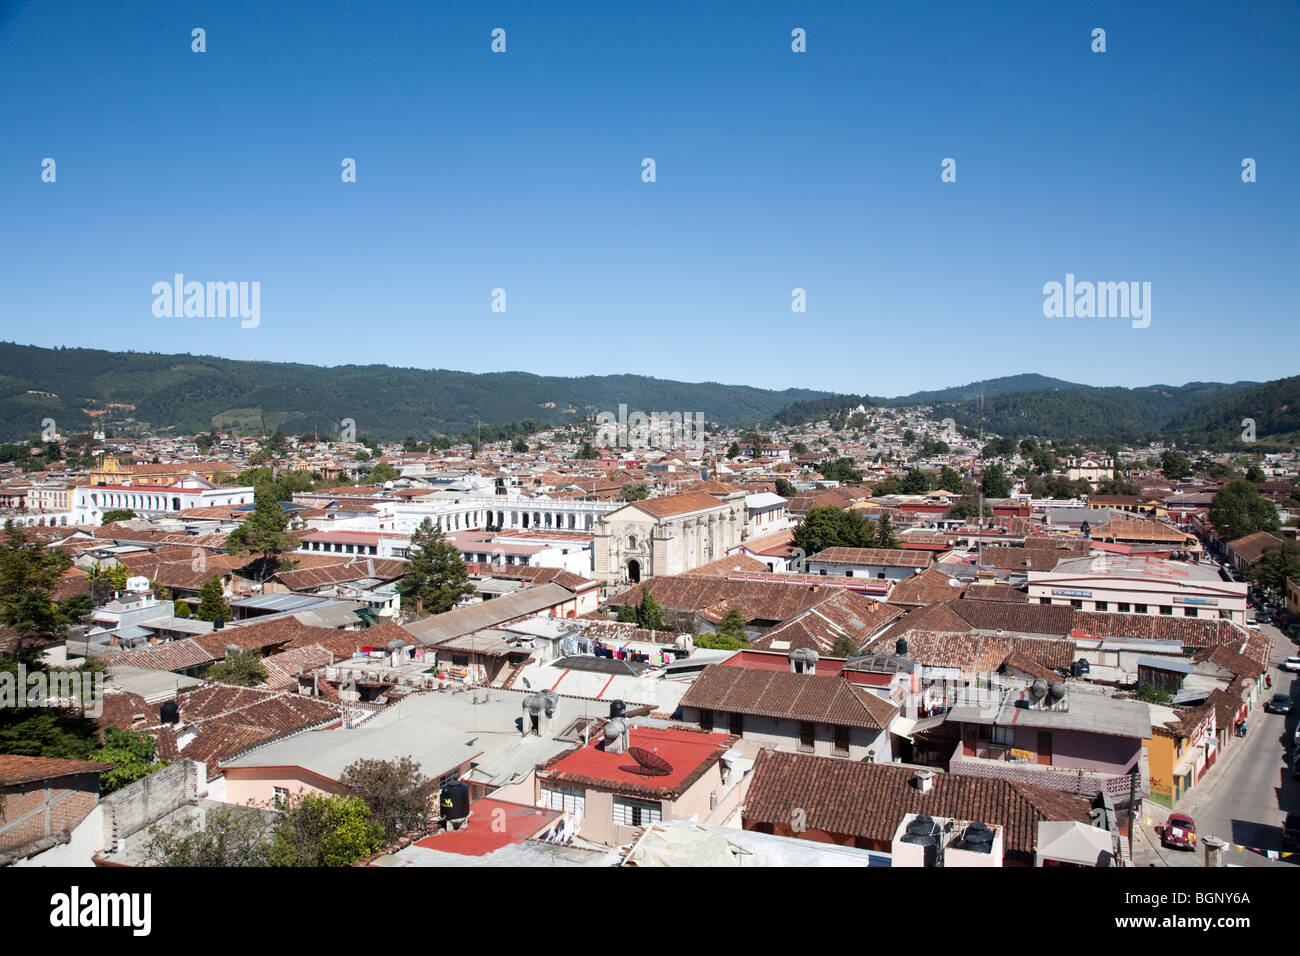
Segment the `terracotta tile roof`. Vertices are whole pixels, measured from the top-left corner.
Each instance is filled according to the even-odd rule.
[[[321,567],[301,569],[277,573],[272,578],[292,591],[304,591],[369,578],[373,578],[383,581],[390,581],[401,577],[409,566],[407,562],[394,559],[368,558]]]
[[[888,603],[895,604],[920,606],[946,601],[962,595],[964,585],[955,586],[949,583],[952,579],[941,566],[933,566],[918,574],[907,578],[895,584],[888,597]]]
[[[1258,531],[1228,543],[1228,548],[1236,555],[1248,563],[1253,563],[1261,558],[1266,550],[1274,549],[1283,547],[1283,542],[1272,534],[1264,531]]]
[[[699,613],[723,604],[742,607],[748,621],[783,621],[825,599],[830,589],[798,584],[781,584],[757,581],[735,581],[714,576],[679,575],[672,577],[655,577],[611,598],[608,605],[615,608],[625,604],[639,604],[646,590],[667,610],[687,614]]]
[[[1090,823],[1089,804],[1082,799],[1050,789],[984,777],[936,773],[930,793],[922,794],[914,785],[915,770],[897,766],[764,750],[757,760],[743,811],[744,827],[759,825],[788,826],[797,809],[803,812],[806,829],[870,841],[877,846],[887,846],[907,813],[925,813],[1004,827],[1004,851],[1008,859],[1023,863],[1031,863],[1036,844],[1038,823],[1045,820],[1076,820]]]
[[[979,560],[980,566],[1002,570],[1022,571],[1053,571],[1062,558],[1077,557],[1077,552],[1037,547],[1027,548],[996,546],[985,546],[980,549]]]
[[[632,503],[633,506],[657,518],[663,518],[693,512],[727,507],[725,502],[709,494],[696,492],[642,500]]]
[[[299,676],[335,662],[335,656],[331,650],[320,645],[309,645],[280,652],[264,658],[262,663],[268,674],[267,679],[260,685],[270,689],[281,690],[297,689]]]
[[[968,585],[960,597],[964,600],[982,600],[1021,604],[1029,602],[1029,596],[1025,591],[1006,585],[992,584],[982,585]]]
[[[822,656],[830,655],[834,645],[841,636],[847,636],[859,650],[867,641],[904,613],[901,609],[846,590],[830,596],[809,609],[778,625],[750,643],[752,648],[763,650],[773,649],[773,643],[785,642],[781,650],[804,648],[815,650]]]
[[[880,730],[885,728],[897,712],[896,707],[868,693],[869,701],[854,692],[854,686],[837,676],[806,674],[732,666],[708,665],[692,684],[680,702],[682,706],[718,711]]]
[[[931,564],[932,557],[930,553],[898,549],[830,547],[808,558],[809,562],[844,564],[863,566],[879,566],[925,568]]]
[[[0,754],[0,783],[10,785],[31,783],[68,776],[88,774],[98,774],[113,768],[116,764],[96,761],[74,760],[47,757]]]

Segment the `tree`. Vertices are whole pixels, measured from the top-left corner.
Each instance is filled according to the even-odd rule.
[[[899,543],[894,534],[890,517],[887,513],[882,514],[876,526],[877,547],[888,549],[899,549]]]
[[[598,452],[590,442],[584,441],[575,454],[575,459],[582,460],[594,460],[599,457]]]
[[[63,572],[71,566],[71,558],[62,550],[47,550],[43,542],[29,538],[24,530],[7,520],[5,527],[5,539],[0,545],[0,624],[16,631],[15,658],[22,658],[24,638],[40,635],[57,636],[65,630],[68,622],[51,596]]]
[[[516,453],[522,454],[529,452],[529,447],[526,441],[522,438],[517,438],[512,445],[512,450]]]
[[[277,824],[268,850],[269,863],[274,866],[301,867],[330,867],[347,866],[376,852],[384,843],[384,828],[372,819],[370,810],[362,798],[354,796],[309,794],[292,797]]]
[[[338,780],[363,799],[370,811],[371,818],[382,827],[386,842],[392,842],[404,835],[428,829],[434,814],[431,803],[438,782],[422,775],[419,763],[408,756],[395,760],[362,759],[346,767]]]
[[[624,484],[620,491],[620,499],[625,502],[632,502],[642,500],[648,498],[648,491],[645,483],[637,483],[633,484]]]
[[[648,590],[644,590],[642,599],[637,609],[637,623],[641,628],[649,630],[667,630],[667,624],[665,620],[662,607]]]
[[[810,556],[833,546],[840,546],[840,529],[842,509],[831,506],[814,506],[809,509],[804,518],[795,528],[792,537],[794,544]]]
[[[734,607],[730,607],[717,626],[717,633],[722,636],[733,638],[743,644],[748,644],[748,636],[746,629],[749,622],[741,611]]]
[[[693,636],[694,647],[708,649],[731,650],[742,650],[749,646],[747,641],[729,634],[713,633],[706,633]]]
[[[924,494],[930,490],[930,479],[922,470],[913,468],[908,470],[902,481],[902,493],[911,495]]]
[[[1154,685],[1150,683],[1143,683],[1137,693],[1137,699],[1146,703],[1163,704],[1169,703],[1172,698],[1170,694],[1166,691],[1158,688]]]
[[[981,483],[984,496],[988,498],[1005,498],[1009,496],[1011,491],[1011,486],[1001,465],[995,464],[987,466],[984,470]]]
[[[1258,463],[1252,463],[1245,472],[1245,479],[1253,483],[1265,482],[1266,476]]]
[[[1161,470],[1165,477],[1171,480],[1176,480],[1187,477],[1193,473],[1190,461],[1185,453],[1178,451],[1165,451],[1161,457]]]
[[[1282,546],[1265,549],[1258,563],[1250,570],[1248,577],[1260,587],[1277,595],[1285,595],[1287,578],[1300,580],[1300,548],[1290,541],[1285,541]]]
[[[727,451],[725,457],[733,460],[741,457],[742,452],[739,443],[733,440]]]
[[[103,745],[91,754],[90,759],[118,765],[100,775],[100,796],[104,796],[165,767],[166,763],[155,760],[156,740],[150,736],[110,727],[105,733]]]
[[[101,521],[101,526],[107,525],[117,522],[130,520],[138,517],[134,511],[127,509],[114,509],[103,513]]]
[[[797,496],[798,492],[794,485],[786,479],[778,476],[775,481],[775,493],[780,496],[788,499]]]
[[[957,471],[950,467],[945,465],[941,469],[937,484],[937,488],[954,493],[961,493],[963,490],[963,484],[960,476]]]
[[[849,658],[855,656],[859,653],[859,648],[856,642],[846,634],[841,634],[836,639],[831,648],[831,656],[838,658]]]
[[[465,562],[457,548],[445,539],[444,532],[427,516],[412,535],[407,554],[408,567],[398,586],[403,598],[416,600],[417,613],[441,613],[456,606],[461,596],[474,593]]]
[[[400,476],[398,472],[389,464],[381,461],[372,468],[368,474],[368,478],[371,483],[385,483],[391,481],[396,481]]]
[[[254,512],[227,537],[227,548],[230,553],[238,555],[246,550],[262,554],[261,578],[277,566],[279,554],[297,549],[301,541],[287,532],[289,519],[273,484],[265,483],[256,487]]]
[[[1217,492],[1212,500],[1209,512],[1209,518],[1220,540],[1229,542],[1261,530],[1276,534],[1280,528],[1276,507],[1260,495],[1254,485],[1242,478],[1230,482]]]
[[[817,469],[827,481],[837,481],[843,484],[853,484],[860,483],[862,479],[862,473],[854,467],[855,463],[854,459],[846,457],[841,457],[834,460],[829,459],[819,463]]]
[[[229,652],[224,659],[213,664],[205,674],[213,682],[249,687],[259,685],[267,680],[269,674],[261,661],[261,652],[256,648]]]
[[[171,867],[249,867],[264,866],[269,863],[268,852],[274,824],[263,811],[250,807],[210,807],[201,816],[197,813],[188,814],[167,824],[154,826],[143,848],[143,855],[148,865]]]
[[[224,595],[220,577],[215,575],[204,582],[199,591],[200,603],[193,616],[197,620],[209,622],[214,622],[219,619],[225,622],[231,618],[231,612]]]

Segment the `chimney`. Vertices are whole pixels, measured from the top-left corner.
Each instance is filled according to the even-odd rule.
[[[914,779],[916,788],[921,794],[927,794],[932,790],[935,776],[934,771],[924,770],[917,771]]]

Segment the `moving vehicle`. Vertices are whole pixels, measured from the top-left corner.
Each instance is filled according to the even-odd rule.
[[[1265,711],[1269,713],[1280,714],[1289,714],[1291,707],[1291,700],[1288,694],[1277,693],[1265,705]]]
[[[1281,669],[1292,672],[1300,671],[1300,656],[1289,656],[1284,663],[1280,665]]]
[[[1196,847],[1196,828],[1193,820],[1189,815],[1178,813],[1172,813],[1166,823],[1156,827],[1156,831],[1160,838],[1163,845],[1167,847],[1185,849],[1194,851]]]

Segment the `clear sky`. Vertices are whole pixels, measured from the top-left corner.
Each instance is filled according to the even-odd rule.
[[[674,378],[892,395],[1029,371],[1105,386],[1273,378],[1300,373],[1300,5],[1294,2],[1190,3],[561,2],[48,2],[0,0],[0,338],[31,344],[214,354],[237,358],[573,375],[631,372]],[[246,330],[230,318],[155,318],[152,285],[181,272],[187,280],[261,282],[260,325]],[[1044,283],[1083,280],[1151,282],[1151,326],[1137,329],[1125,318],[1044,318]],[[941,183],[941,160],[956,159],[957,182]],[[791,312],[793,288],[806,289],[807,313]],[[341,182],[343,158],[356,159],[357,182]],[[1258,182],[1242,183],[1243,158],[1256,160]],[[206,30],[206,53],[191,52],[193,27]],[[506,30],[506,53],[491,52],[492,29]],[[506,289],[506,312],[491,311],[492,289]],[[43,158],[56,160],[56,182],[41,182]],[[805,29],[807,52],[792,52],[792,29]],[[642,182],[642,158],[656,160],[656,182]],[[1096,27],[1106,30],[1106,53],[1091,52]]]

